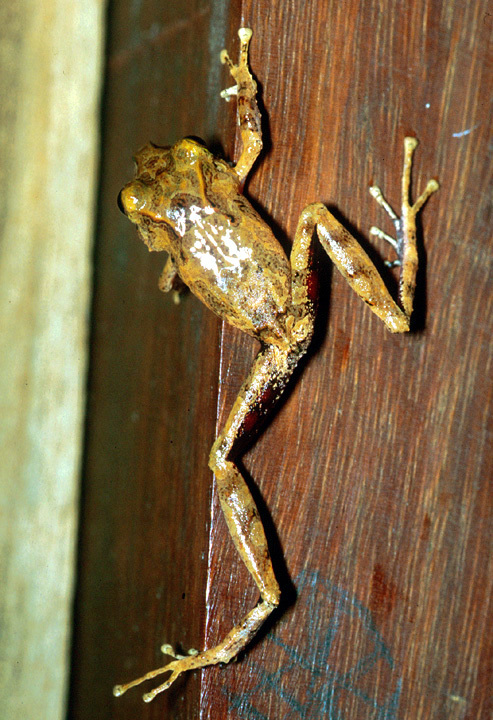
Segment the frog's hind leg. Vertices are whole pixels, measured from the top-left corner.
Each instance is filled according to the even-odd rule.
[[[391,237],[378,228],[374,227],[370,228],[370,233],[387,241],[393,246],[397,254],[397,259],[386,264],[392,266],[401,266],[400,297],[405,313],[409,317],[412,312],[418,262],[418,257],[416,243],[416,215],[422,207],[431,194],[438,190],[439,186],[437,181],[433,179],[429,180],[423,192],[412,205],[410,201],[411,170],[414,151],[418,144],[417,139],[407,136],[404,140],[404,162],[401,187],[402,197],[402,213],[400,218],[384,198],[379,186],[371,186],[370,192],[377,202],[383,207],[390,217],[395,227],[396,237]]]
[[[179,675],[186,671],[232,660],[249,643],[263,623],[279,603],[280,590],[274,574],[264,530],[258,511],[247,484],[232,459],[243,449],[242,443],[250,437],[268,411],[277,400],[285,387],[301,355],[297,348],[266,345],[260,351],[246,380],[241,388],[224,428],[213,445],[210,456],[209,465],[215,475],[221,505],[230,534],[241,557],[260,590],[260,602],[226,636],[217,646],[201,652],[178,657],[163,667],[153,671],[134,681],[114,688],[114,694],[120,695],[133,686],[167,672],[171,673],[167,681],[143,696],[146,703],[171,685]],[[163,646],[166,653],[171,654],[170,646]]]
[[[316,203],[306,207],[300,217],[291,255],[291,263],[293,274],[293,304],[299,299],[301,313],[308,300],[306,287],[297,288],[299,271],[305,267],[315,228],[321,244],[337,268],[360,298],[366,302],[392,332],[403,332],[409,330],[409,319],[393,300],[379,273],[367,254],[356,240],[327,209],[322,203]]]
[[[282,348],[275,345],[265,345],[258,354],[247,378],[241,388],[224,427],[213,446],[210,454],[209,465],[215,476],[222,508],[231,536],[240,555],[260,590],[262,603],[266,605],[266,617],[279,602],[279,588],[273,572],[264,531],[258,512],[248,486],[234,463],[234,457],[240,454],[251,441],[266,415],[279,399],[297,364],[300,354],[298,350],[288,347]]]
[[[372,261],[356,240],[321,203],[312,204],[305,208],[300,217],[291,256],[291,264],[293,276],[293,306],[298,308],[298,315],[302,316],[303,310],[311,301],[308,281],[309,257],[315,227],[321,244],[338,269],[359,297],[369,305],[372,310],[392,332],[404,332],[409,330],[415,284],[417,265],[416,238],[416,215],[430,195],[438,189],[438,182],[430,180],[422,194],[412,206],[409,201],[409,192],[412,155],[417,142],[414,138],[405,138],[405,156],[402,183],[402,218],[397,217],[377,187],[372,188],[372,194],[387,211],[396,225],[397,240],[374,228],[372,232],[388,240],[397,251],[401,268],[399,295],[402,309],[396,304]]]

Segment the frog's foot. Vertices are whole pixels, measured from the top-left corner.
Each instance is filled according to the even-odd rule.
[[[263,600],[254,608],[247,615],[239,625],[234,627],[221,643],[210,649],[199,652],[191,649],[186,656],[174,652],[171,645],[166,644],[161,647],[162,652],[175,658],[175,659],[163,666],[147,673],[141,677],[123,685],[116,685],[113,689],[113,695],[119,697],[131,688],[165,673],[171,673],[166,681],[143,696],[144,702],[150,702],[159,694],[169,688],[181,674],[190,670],[197,669],[220,663],[227,663],[235,658],[238,654],[249,642],[256,633],[261,625],[270,614],[277,603],[272,603],[267,600]]]
[[[161,646],[160,651],[164,654],[179,660],[185,659],[186,657],[198,655],[199,651],[195,649],[191,648],[188,650],[186,655],[179,654],[174,650],[172,645],[166,643]]]
[[[231,74],[236,81],[235,85],[222,91],[221,95],[226,101],[230,100],[232,96],[238,95],[239,86],[251,86],[251,94],[254,96],[256,92],[256,85],[251,75],[248,65],[248,53],[249,43],[252,36],[252,30],[249,28],[239,28],[238,35],[240,39],[240,57],[237,66],[232,62],[226,49],[222,50],[220,54],[220,59],[223,64],[227,64]]]
[[[131,688],[157,676],[165,673],[169,671],[171,674],[167,681],[157,688],[143,696],[144,702],[149,702],[159,693],[167,689],[178,677],[183,672],[196,666],[190,663],[200,652],[194,649],[190,649],[186,655],[181,655],[174,651],[172,646],[164,643],[161,647],[161,652],[166,655],[176,658],[164,666],[155,670],[149,672],[143,676],[123,685],[116,685],[113,689],[113,695],[117,697],[122,695]]]
[[[165,673],[169,671],[171,674],[167,681],[157,688],[149,693],[147,693],[143,696],[144,702],[150,702],[158,693],[167,689],[178,677],[183,672],[194,667],[189,662],[200,653],[192,648],[186,656],[175,653],[171,645],[166,644],[161,647],[161,652],[176,659],[162,667],[147,673],[143,676],[123,685],[116,685],[113,689],[113,695],[117,697],[122,695],[131,688],[157,676]]]
[[[417,214],[431,194],[438,190],[439,186],[437,181],[433,179],[428,181],[424,191],[411,206],[409,199],[412,161],[414,151],[418,144],[417,138],[406,137],[404,141],[404,163],[402,179],[402,215],[399,217],[384,197],[379,187],[375,186],[370,187],[370,193],[389,215],[396,229],[396,238],[392,237],[377,227],[370,227],[370,233],[388,242],[396,251],[397,259],[385,262],[387,266],[399,266],[403,264],[408,242],[414,245],[415,225],[415,219]]]

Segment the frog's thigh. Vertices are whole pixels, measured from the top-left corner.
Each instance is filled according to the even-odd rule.
[[[259,588],[262,598],[273,606],[279,603],[279,587],[274,575],[263,526],[255,503],[248,487],[231,458],[240,452],[239,441],[244,440],[256,429],[268,410],[280,396],[296,364],[296,359],[291,349],[283,349],[273,346],[265,346],[258,355],[250,373],[241,389],[223,429],[211,450],[209,464],[215,475],[221,504],[229,530],[240,555]]]
[[[386,325],[393,332],[406,332],[409,328],[409,320],[392,298],[375,266],[367,254],[345,227],[320,202],[306,207],[302,213],[298,225],[291,255],[291,264],[293,271],[293,294],[295,298],[295,284],[297,275],[302,277],[308,266],[311,243],[315,227],[318,237],[323,247],[340,272],[357,294]]]

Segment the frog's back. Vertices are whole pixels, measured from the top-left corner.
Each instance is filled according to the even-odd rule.
[[[237,194],[225,206],[224,202],[208,214],[202,212],[181,240],[180,256],[174,259],[181,277],[195,295],[217,314],[242,330],[268,342],[285,337],[284,322],[291,295],[290,269],[286,255],[270,229],[263,221],[244,196]]]
[[[178,274],[195,295],[217,314],[242,330],[268,342],[286,338],[285,321],[291,298],[291,276],[289,262],[272,232],[248,201],[239,191],[239,177],[226,161],[215,157],[197,140],[185,138],[170,148],[161,148],[151,145],[144,147],[136,156],[137,170],[136,179],[122,190],[121,199],[124,210],[132,221],[137,224],[141,237],[151,250],[167,250],[171,255]]]

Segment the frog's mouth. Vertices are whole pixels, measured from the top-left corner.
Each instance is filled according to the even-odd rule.
[[[120,192],[117,199],[118,206],[122,213],[137,226],[137,230],[140,238],[151,251],[167,250],[169,242],[169,235],[172,231],[166,217],[159,212],[151,210],[152,204],[151,189],[139,180],[134,180],[126,185]]]
[[[138,180],[134,180],[125,186],[120,192],[118,198],[118,205],[121,211],[134,223],[139,224],[140,218],[145,217],[156,223],[166,223],[168,219],[159,209],[154,209],[154,205],[152,201],[152,189]]]

